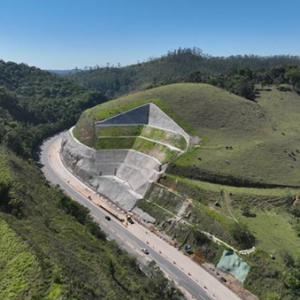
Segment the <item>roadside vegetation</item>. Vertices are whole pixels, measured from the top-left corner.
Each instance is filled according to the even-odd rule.
[[[188,179],[172,175],[168,175],[160,181],[160,185],[153,186],[142,202],[137,202],[139,206],[156,218],[156,226],[163,230],[177,241],[179,248],[189,243],[191,247],[188,252],[192,253],[202,260],[216,264],[220,258],[222,251],[225,247],[216,244],[200,232],[204,231],[208,232],[238,249],[250,248],[254,245],[256,249],[253,253],[241,256],[250,266],[250,272],[244,284],[246,288],[262,299],[298,299],[299,262],[299,247],[300,249],[298,210],[299,205],[296,196],[300,191],[296,189],[262,188],[245,188],[220,185]],[[186,208],[185,213],[178,219],[178,213],[184,201],[189,201],[190,205]],[[201,240],[198,244],[197,239]]]

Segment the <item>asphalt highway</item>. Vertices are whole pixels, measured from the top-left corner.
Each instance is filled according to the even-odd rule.
[[[101,228],[107,235],[109,239],[114,239],[118,244],[129,252],[135,254],[142,263],[144,263],[150,260],[154,260],[164,273],[178,285],[186,294],[187,298],[192,298],[202,300],[206,300],[217,299],[208,295],[207,291],[179,268],[146,244],[130,232],[117,220],[113,218],[109,221],[104,218],[108,214],[76,190],[59,176],[53,167],[51,162],[50,149],[57,140],[61,138],[62,134],[60,134],[45,141],[41,148],[40,161],[43,173],[44,173],[47,180],[54,184],[59,185],[62,190],[74,200],[88,208],[91,212],[91,214],[99,224]],[[145,248],[149,250],[149,255],[145,255],[141,250],[141,248]]]

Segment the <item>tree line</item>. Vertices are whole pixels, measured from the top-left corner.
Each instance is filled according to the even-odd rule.
[[[213,76],[201,71],[194,72],[188,75],[186,79],[187,82],[204,83],[210,84],[226,90],[250,100],[255,100],[257,92],[256,86],[259,85],[262,89],[266,86],[271,85],[277,85],[280,90],[287,90],[291,89],[300,94],[300,69],[297,65],[292,67],[279,67],[268,69],[239,69],[231,70],[224,74]],[[281,86],[286,84],[292,87],[291,88],[287,86]]]
[[[109,98],[114,98],[124,94],[158,86],[163,84],[167,84],[186,81],[188,74],[200,71],[208,76],[219,76],[222,74],[226,74],[232,70],[245,69],[255,70],[256,69],[268,69],[281,67],[300,66],[300,59],[296,56],[283,55],[264,57],[253,55],[239,55],[227,57],[214,57],[204,53],[201,49],[195,47],[193,48],[180,48],[170,52],[158,58],[150,57],[147,61],[124,67],[117,65],[108,64],[104,66],[87,67],[84,71],[79,71],[65,76],[67,78],[82,86],[102,92]]]

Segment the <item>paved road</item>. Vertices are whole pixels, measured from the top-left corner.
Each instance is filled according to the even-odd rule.
[[[77,201],[89,209],[92,215],[109,238],[116,240],[119,245],[128,251],[137,255],[139,260],[144,263],[149,260],[154,260],[160,268],[186,292],[186,297],[202,300],[206,300],[217,299],[208,295],[205,289],[200,286],[190,277],[175,265],[153,249],[149,248],[149,246],[138,238],[116,220],[112,218],[110,222],[104,218],[107,214],[107,213],[77,191],[70,185],[58,176],[52,165],[49,152],[54,143],[59,139],[60,139],[62,134],[61,134],[45,141],[41,148],[40,162],[42,165],[42,169],[47,179],[53,183],[59,185],[61,189],[65,191],[71,198]],[[141,252],[140,248],[145,248],[149,249],[150,254],[147,256]]]

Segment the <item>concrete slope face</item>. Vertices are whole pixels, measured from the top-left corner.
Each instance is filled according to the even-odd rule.
[[[104,197],[113,202],[119,207],[126,211],[132,211],[137,201],[143,198],[152,183],[157,181],[159,177],[163,174],[167,166],[166,161],[161,161],[151,154],[157,152],[150,150],[150,155],[133,149],[94,149],[86,146],[74,137],[72,128],[64,137],[62,141],[61,154],[62,161],[69,170],[78,178]],[[109,126],[111,128],[115,126],[131,126],[142,125],[160,129],[160,138],[164,133],[167,138],[174,137],[174,132],[188,143],[189,137],[183,129],[157,107],[153,104],[147,104],[137,108],[95,124],[97,130]],[[150,139],[152,147],[158,145],[157,149],[168,148],[179,155],[184,152],[165,141],[156,141],[154,135],[152,139],[142,137],[136,137],[148,143]],[[123,146],[118,144],[118,137],[124,143],[125,136],[119,137],[114,136],[114,147]],[[102,136],[98,143],[106,143],[111,137]],[[153,219],[148,215],[148,221],[153,223]],[[143,218],[147,221],[147,214],[143,213]],[[148,151],[144,148],[140,151]]]
[[[186,140],[189,141],[189,135],[175,122],[172,119],[153,103],[149,103],[139,107],[107,119],[96,123],[96,126],[115,125],[149,125],[161,129],[179,133],[180,134],[185,137]]]

